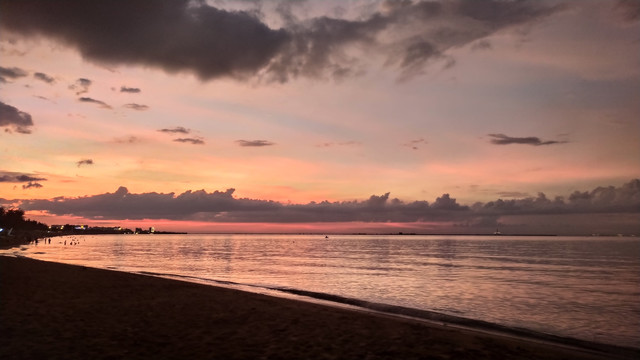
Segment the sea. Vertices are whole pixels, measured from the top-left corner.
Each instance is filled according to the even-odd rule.
[[[93,235],[53,237],[50,243],[46,241],[0,251],[0,255],[21,256],[49,261],[165,277],[286,297],[293,296],[304,301],[325,301],[365,307],[373,303],[391,312],[413,310],[476,320],[515,329],[524,329],[544,334],[640,349],[640,237],[498,236],[390,235],[337,235],[249,234],[143,234],[137,235]]]

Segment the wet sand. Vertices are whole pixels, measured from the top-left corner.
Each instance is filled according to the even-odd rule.
[[[589,350],[457,328],[449,326],[262,295],[223,288],[133,274],[26,259],[0,256],[0,359],[7,359],[248,359],[594,359],[637,358],[640,352],[621,349],[595,346]]]

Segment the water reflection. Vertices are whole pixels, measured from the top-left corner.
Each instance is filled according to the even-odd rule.
[[[320,236],[264,235],[119,235],[115,236],[86,236],[76,247],[54,242],[50,245],[11,250],[34,258],[128,271],[141,271],[172,274],[262,286],[300,289],[414,308],[439,311],[509,325],[591,340],[596,335],[600,340],[640,347],[640,341],[636,332],[640,325],[640,242],[634,239],[602,238],[544,238],[413,236],[333,236],[329,239]]]

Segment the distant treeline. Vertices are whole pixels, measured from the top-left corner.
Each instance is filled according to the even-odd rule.
[[[9,230],[13,229],[13,231],[46,231],[48,230],[48,225],[32,220],[25,219],[23,209],[5,209],[4,207],[0,207],[0,229],[3,229],[0,234],[6,234]]]

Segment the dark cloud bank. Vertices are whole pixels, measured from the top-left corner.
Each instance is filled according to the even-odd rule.
[[[390,1],[379,4],[376,9],[355,19],[346,19],[323,16],[300,20],[294,13],[295,4],[283,2],[278,10],[282,27],[274,28],[266,24],[260,11],[229,11],[208,5],[203,1],[178,0],[157,2],[142,0],[116,0],[106,1],[62,0],[58,1],[28,0],[19,1],[1,0],[0,5],[0,25],[2,30],[28,37],[44,36],[77,48],[85,59],[105,64],[134,64],[157,67],[170,72],[191,71],[204,80],[226,76],[237,78],[260,77],[283,82],[299,76],[340,78],[362,72],[362,61],[349,51],[356,47],[365,53],[375,52],[383,57],[385,65],[397,68],[401,79],[421,73],[428,63],[441,60],[447,68],[456,62],[445,53],[449,49],[473,43],[506,28],[529,24],[562,9],[539,1],[461,1]]]
[[[460,229],[468,228],[495,227],[502,216],[531,216],[548,215],[556,216],[615,214],[634,217],[636,230],[640,206],[640,179],[635,179],[620,187],[599,187],[591,191],[575,191],[567,197],[547,198],[542,192],[536,197],[508,200],[501,199],[485,203],[477,203],[470,206],[460,204],[447,193],[439,197],[432,203],[425,201],[404,202],[390,197],[389,193],[379,196],[374,195],[363,201],[330,202],[326,201],[303,204],[285,204],[273,201],[233,197],[234,189],[210,193],[203,190],[185,192],[178,195],[171,193],[153,193],[132,194],[124,187],[120,187],[116,192],[76,198],[57,198],[50,200],[24,200],[20,206],[26,210],[40,210],[56,215],[71,215],[94,219],[130,220],[151,219],[190,220],[217,223],[303,223],[358,222],[380,223],[447,222]]]

